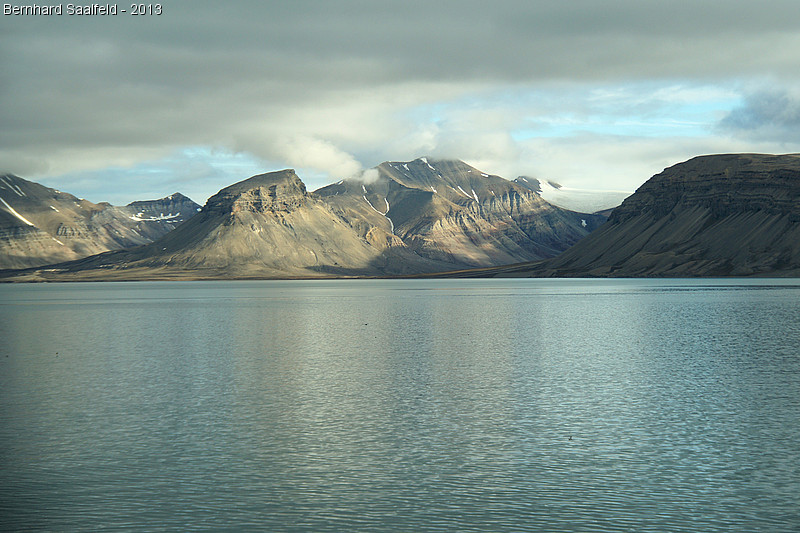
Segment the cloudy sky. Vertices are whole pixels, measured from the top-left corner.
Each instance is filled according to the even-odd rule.
[[[1,16],[0,21],[0,169],[89,199],[120,204],[181,191],[201,203],[220,188],[256,173],[292,167],[312,190],[388,160],[409,160],[423,155],[462,159],[484,171],[510,178],[525,175],[551,179],[572,187],[631,191],[663,168],[696,155],[723,152],[800,152],[800,18],[796,1],[704,0],[673,2],[643,0],[395,1],[354,0],[188,1],[165,0],[161,16]]]

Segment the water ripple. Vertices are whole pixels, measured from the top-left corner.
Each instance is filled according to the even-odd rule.
[[[7,352],[0,361],[0,530],[206,531],[211,530],[323,531],[795,531],[800,529],[800,360],[800,315],[794,286],[716,281],[710,286],[695,282],[614,280],[594,286],[579,282],[423,282],[416,283],[208,283],[14,287],[0,307],[0,330]]]

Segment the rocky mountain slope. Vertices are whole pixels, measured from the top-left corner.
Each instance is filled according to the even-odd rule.
[[[629,277],[652,276],[800,276],[800,155],[727,154],[697,157],[669,168],[654,176],[613,211],[607,223],[562,255],[544,262],[484,272],[488,275],[545,276],[606,276]]]
[[[571,212],[551,206],[532,192],[496,176],[489,176],[459,161],[434,161],[423,158],[406,163],[385,163],[365,174],[370,180],[348,179],[310,193],[292,169],[260,175],[230,186],[213,196],[196,216],[152,244],[125,251],[109,253],[29,273],[33,279],[278,278],[422,274],[478,266],[497,265],[554,256],[599,226],[606,217]]]
[[[199,206],[186,197],[177,193],[159,200],[137,202],[121,207],[104,203],[96,204],[63,192],[11,175],[0,176],[0,268],[25,268],[72,260],[107,251],[141,245],[159,238],[196,213]]]
[[[572,212],[552,206],[531,191],[497,176],[488,175],[460,161],[420,158],[409,162],[386,162],[365,174],[369,179],[350,179],[319,189],[314,193],[348,220],[354,220],[354,214],[369,224],[355,224],[362,237],[369,238],[370,228],[382,228],[420,256],[450,264],[451,268],[474,267],[514,263],[555,256],[585,236],[605,221],[605,217]]]

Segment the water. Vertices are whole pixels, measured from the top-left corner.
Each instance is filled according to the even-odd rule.
[[[353,281],[211,282],[0,285],[0,530],[95,531],[99,530],[442,531],[798,531],[800,521],[800,280],[481,280]]]

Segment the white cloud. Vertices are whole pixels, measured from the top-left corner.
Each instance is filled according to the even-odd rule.
[[[327,141],[309,136],[301,135],[291,135],[293,136],[277,138],[271,146],[266,149],[268,154],[274,155],[274,159],[285,161],[293,166],[309,168],[325,172],[333,179],[339,179],[349,177],[359,173],[362,169],[362,165],[351,155],[338,148],[333,144]]]
[[[375,168],[366,169],[360,173],[352,176],[352,178],[364,183],[364,184],[368,184],[376,182],[379,179],[380,175],[379,171]]]

